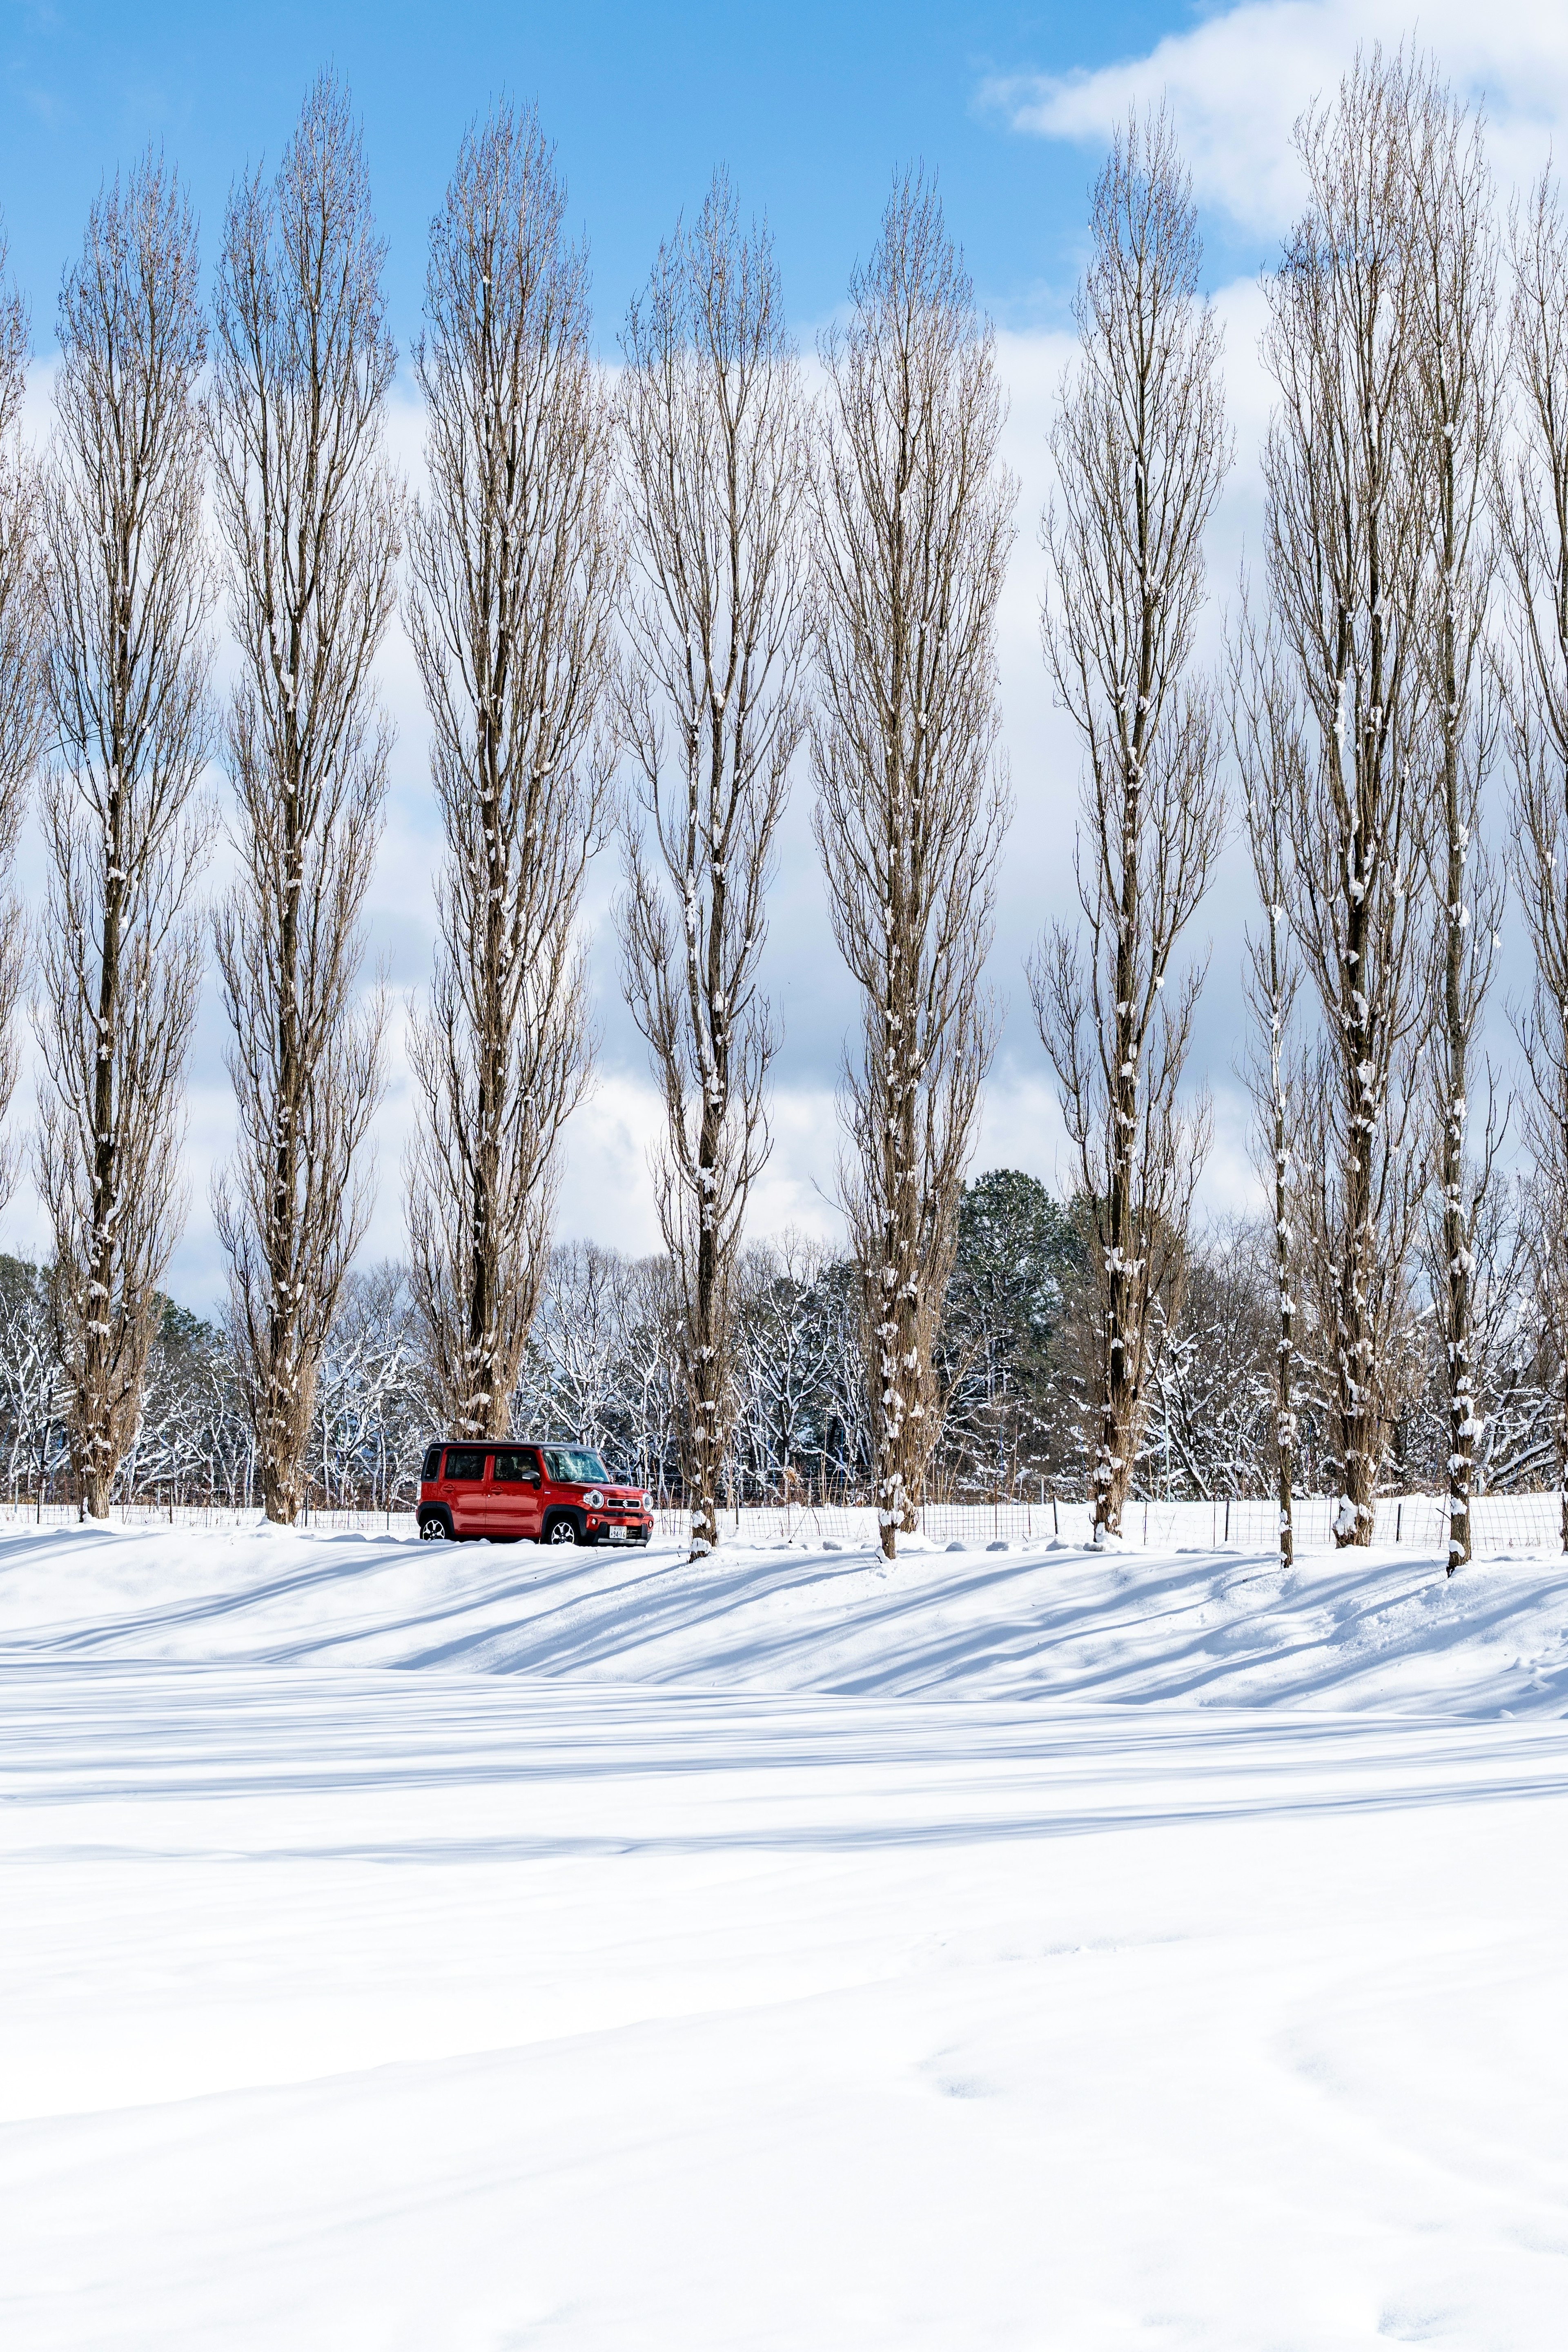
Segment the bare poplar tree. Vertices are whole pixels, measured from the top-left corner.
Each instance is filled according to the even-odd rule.
[[[389,739],[374,706],[370,669],[394,605],[399,499],[381,454],[382,413],[395,367],[362,143],[342,92],[326,79],[312,89],[274,183],[254,174],[229,200],[216,297],[212,425],[217,516],[227,551],[231,614],[241,666],[226,727],[238,877],[216,915],[216,944],[240,1129],[236,1169],[214,1192],[217,1227],[232,1265],[233,1312],[268,1518],[291,1525],[302,1497],[320,1362],[370,1204],[354,1163],[380,1093],[381,999],[361,999],[362,909],[379,841]]]
[[[1305,973],[1319,1002],[1321,1028],[1305,1080],[1318,1110],[1304,1130],[1307,1250],[1318,1274],[1320,1321],[1331,1353],[1339,1442],[1340,1542],[1370,1542],[1375,1483],[1384,1451],[1392,1342],[1406,1309],[1408,1265],[1426,1176],[1419,1130],[1418,1073],[1433,976],[1419,882],[1430,750],[1423,653],[1426,505],[1418,447],[1420,338],[1410,152],[1415,69],[1376,55],[1358,60],[1333,103],[1310,111],[1295,136],[1309,194],[1307,207],[1266,288],[1270,315],[1262,352],[1280,395],[1265,447],[1265,571],[1280,668],[1303,744],[1287,809],[1290,851],[1286,904]]]
[[[844,1071],[842,1197],[863,1280],[879,1521],[885,1555],[895,1557],[898,1529],[911,1529],[941,1425],[932,1353],[956,1244],[958,1202],[995,1030],[982,973],[992,934],[994,875],[1012,804],[999,759],[994,620],[1011,536],[1016,484],[996,458],[1005,411],[993,346],[931,185],[917,173],[896,184],[871,262],[851,280],[852,318],[819,345],[826,380],[815,499],[816,624],[820,700],[811,727],[816,829],[837,941],[862,995],[861,1048]]]
[[[1271,1250],[1275,1288],[1275,1462],[1281,1563],[1289,1568],[1294,1558],[1293,1510],[1298,1432],[1295,1390],[1298,1237],[1295,1129],[1304,1108],[1300,1073],[1293,1055],[1292,1020],[1303,974],[1287,919],[1291,856],[1287,817],[1299,794],[1305,751],[1295,701],[1279,677],[1278,648],[1257,639],[1246,617],[1231,649],[1231,734],[1243,784],[1247,839],[1262,906],[1263,927],[1247,933],[1245,985],[1255,1036],[1246,1072],[1254,1105],[1258,1156],[1267,1161],[1272,1212]]]
[[[1488,645],[1498,545],[1489,510],[1503,397],[1503,354],[1499,324],[1493,194],[1478,122],[1426,68],[1412,91],[1410,169],[1414,236],[1411,261],[1417,388],[1416,445],[1426,523],[1427,600],[1419,644],[1439,777],[1428,855],[1436,898],[1441,982],[1430,1055],[1439,1192],[1429,1238],[1437,1326],[1444,1346],[1448,1402],[1448,1571],[1472,1556],[1471,1502],[1478,1437],[1476,1241],[1492,1177],[1497,1133],[1489,1115],[1479,1153],[1469,1149],[1469,1097],[1479,1077],[1474,1056],[1494,964],[1503,892],[1482,836],[1483,798],[1498,740],[1497,705]]]
[[[43,1062],[37,1179],[54,1229],[72,1462],[84,1510],[101,1517],[137,1423],[158,1286],[184,1213],[179,1168],[184,1069],[200,987],[201,938],[188,898],[211,829],[195,792],[210,747],[207,620],[213,589],[202,536],[204,427],[195,393],[205,354],[195,220],[172,173],[152,156],[94,202],[81,255],[62,288],[53,455],[41,509],[47,610],[43,679],[55,748],[42,783],[43,826],[53,875],[45,920],[37,1032]]]
[[[39,744],[41,716],[38,634],[42,617],[36,560],[39,485],[37,467],[22,445],[17,425],[26,388],[29,325],[26,305],[9,278],[6,242],[0,232],[0,889],[7,884]],[[4,1122],[15,1092],[19,1064],[13,1025],[25,971],[25,925],[20,908],[7,889],[0,903],[0,1122]],[[9,1197],[15,1180],[17,1155],[9,1142],[0,1144],[0,1204]]]
[[[1531,1082],[1524,1116],[1543,1213],[1536,1222],[1536,1280],[1560,1370],[1556,1435],[1563,1549],[1568,1553],[1568,228],[1557,184],[1548,173],[1537,182],[1513,226],[1511,341],[1518,431],[1511,465],[1499,468],[1498,515],[1514,587],[1511,658],[1507,667],[1507,724],[1514,777],[1514,873],[1532,950],[1535,984],[1521,1037]]]
[[[426,404],[428,488],[411,525],[412,588],[407,618],[433,726],[433,774],[448,846],[437,899],[440,938],[429,1010],[412,1024],[410,1052],[425,1114],[407,1169],[414,1283],[452,1427],[474,1434],[502,1434],[548,1253],[563,1127],[585,1093],[593,1066],[584,963],[574,935],[585,866],[601,835],[610,752],[603,724],[611,674],[616,554],[611,515],[612,416],[591,356],[585,255],[565,240],[565,189],[532,115],[500,111],[468,136],[433,230],[416,373]]]
[[[626,325],[620,404],[626,501],[638,583],[626,607],[633,659],[625,700],[626,731],[640,772],[637,798],[646,824],[628,828],[625,944],[626,991],[664,1093],[667,1129],[655,1170],[659,1218],[678,1285],[693,1558],[719,1543],[718,1486],[732,1421],[737,1273],[748,1194],[769,1150],[766,1087],[778,1034],[757,982],[773,844],[805,714],[800,691],[804,554],[800,522],[807,470],[801,390],[767,233],[742,234],[728,179],[718,175],[693,230],[668,243]]]
[[[1044,617],[1045,653],[1058,698],[1080,730],[1088,752],[1075,864],[1084,929],[1056,925],[1030,965],[1037,1018],[1054,1067],[1091,1219],[1099,1279],[1097,1426],[1091,1483],[1096,1538],[1117,1531],[1147,1412],[1147,1386],[1159,1325],[1157,1305],[1178,1288],[1193,1194],[1208,1145],[1207,1108],[1184,1112],[1178,1095],[1203,971],[1189,971],[1166,995],[1177,944],[1201,898],[1224,832],[1220,731],[1212,688],[1189,677],[1195,624],[1206,593],[1202,539],[1228,465],[1217,326],[1197,290],[1201,253],[1194,202],[1163,113],[1119,133],[1093,193],[1091,261],[1074,306],[1081,347],[1050,436],[1059,493],[1043,525],[1057,589]]]

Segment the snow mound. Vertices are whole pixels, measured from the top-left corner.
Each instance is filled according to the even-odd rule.
[[[1568,1626],[1561,1561],[1507,1558],[1463,1571],[1397,1551],[1278,1563],[1240,1554],[721,1549],[706,1559],[268,1533],[92,1529],[0,1538],[0,2333],[8,2352],[1032,2352],[1184,2344],[1218,2352],[1414,2341],[1556,2352],[1567,2295],[1568,2053],[1561,2030],[1568,1895]]]
[[[247,1528],[224,1533],[91,1528],[12,1533],[0,1539],[0,1652],[32,1659],[387,1666],[777,1692],[1022,1697],[1100,1703],[1393,1711],[1494,1717],[1568,1714],[1568,1582],[1557,1556],[1481,1559],[1450,1580],[1440,1559],[1394,1549],[1310,1555],[1286,1574],[1274,1558],[1237,1552],[910,1548],[890,1566],[877,1551],[729,1545],[694,1564],[668,1539],[637,1554],[511,1545],[423,1546],[411,1539]]]

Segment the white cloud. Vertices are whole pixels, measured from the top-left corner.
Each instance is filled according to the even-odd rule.
[[[991,80],[980,95],[1021,131],[1068,141],[1101,142],[1129,111],[1167,97],[1200,201],[1220,207],[1246,229],[1277,235],[1289,223],[1300,194],[1289,137],[1296,119],[1316,98],[1330,94],[1361,47],[1412,41],[1434,55],[1459,89],[1486,100],[1493,157],[1505,181],[1525,180],[1545,160],[1553,127],[1568,120],[1568,14],[1553,0],[1479,8],[1473,0],[1434,0],[1415,12],[1408,0],[1249,0],[1159,42],[1150,53],[1086,73],[1022,75]]]

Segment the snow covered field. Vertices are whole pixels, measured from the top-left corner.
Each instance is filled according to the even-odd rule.
[[[408,2347],[408,2352],[874,2347],[1557,2346],[1568,2297],[1568,1584],[1555,1558],[1483,1560],[1453,1582],[1410,1551],[1308,1559],[1291,1578],[1238,1553],[914,1552],[888,1571],[871,1554],[757,1548],[689,1570],[669,1548],[633,1557],[330,1537],[45,1531],[0,1539],[0,2335],[7,2347]]]

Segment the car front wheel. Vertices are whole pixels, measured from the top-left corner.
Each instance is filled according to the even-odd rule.
[[[560,1517],[552,1523],[546,1533],[545,1541],[551,1545],[574,1545],[578,1539],[574,1523],[569,1517]]]

